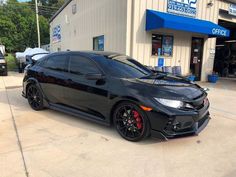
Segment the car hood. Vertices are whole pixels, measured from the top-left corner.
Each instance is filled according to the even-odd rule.
[[[0,58],[0,64],[5,64],[6,63],[5,59]]]
[[[126,81],[135,85],[136,89],[138,87],[145,93],[143,94],[147,93],[153,97],[157,97],[173,99],[190,100],[194,99],[201,96],[204,92],[202,88],[198,86],[198,85],[188,81],[180,77],[170,76],[166,76],[161,79],[127,79]]]

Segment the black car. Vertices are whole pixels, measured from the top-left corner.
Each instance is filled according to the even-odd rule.
[[[7,63],[5,59],[3,54],[2,54],[0,50],[0,75],[7,76],[8,75],[7,68]]]
[[[138,141],[150,135],[154,137],[162,138],[166,139],[186,135],[198,134],[201,130],[205,128],[209,121],[209,102],[205,90],[196,84],[189,81],[183,78],[163,73],[155,73],[145,67],[132,58],[117,53],[101,52],[75,52],[68,51],[48,55],[27,67],[23,83],[23,96],[28,99],[30,106],[35,110],[41,110],[44,108],[49,108],[67,113],[107,125],[113,124],[121,136],[126,139],[132,141]]]

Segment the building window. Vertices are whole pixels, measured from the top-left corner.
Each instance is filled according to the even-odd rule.
[[[152,37],[152,55],[159,56],[166,56],[168,57],[173,55],[173,36],[165,35],[153,34]]]
[[[104,35],[96,37],[93,38],[93,50],[98,51],[104,51]]]

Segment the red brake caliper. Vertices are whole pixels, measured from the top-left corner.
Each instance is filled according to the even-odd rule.
[[[136,111],[132,111],[135,121],[136,119],[137,128],[140,130],[142,127],[142,120],[138,112]]]

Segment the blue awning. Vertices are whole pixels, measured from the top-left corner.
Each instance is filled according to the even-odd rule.
[[[229,37],[230,35],[230,31],[223,27],[209,21],[207,21],[191,18],[174,15],[157,11],[151,10],[147,10],[146,15],[146,31],[154,30],[162,28],[169,29],[184,31],[196,33],[207,35],[210,37]]]

